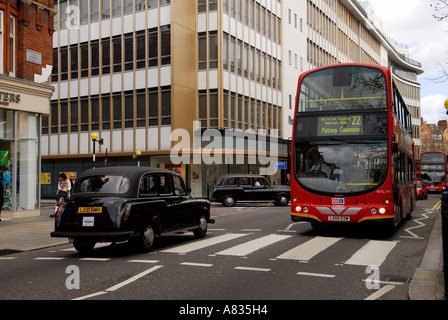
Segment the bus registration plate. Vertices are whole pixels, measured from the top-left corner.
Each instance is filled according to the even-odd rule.
[[[330,221],[339,221],[348,222],[350,221],[350,217],[346,216],[329,216],[328,219]]]

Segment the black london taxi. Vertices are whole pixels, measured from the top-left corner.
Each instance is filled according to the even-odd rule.
[[[189,195],[190,189],[186,187],[181,175],[169,170],[138,166],[134,167],[120,166],[91,169],[80,174],[74,186],[70,197],[64,205],[60,206],[55,217],[55,231],[51,233],[51,237],[66,237],[72,239],[75,249],[80,252],[87,252],[92,250],[97,242],[118,242],[127,240],[146,252],[152,251],[157,236],[181,232],[192,231],[196,238],[202,238],[206,236],[208,223],[215,223],[210,217],[210,201],[201,199],[194,199]]]
[[[211,201],[214,202],[220,202],[225,206],[230,207],[234,206],[236,202],[272,202],[278,206],[287,206],[290,200],[290,186],[279,186],[271,185],[265,177],[261,175],[251,174],[227,174],[221,176],[216,185],[213,191]]]

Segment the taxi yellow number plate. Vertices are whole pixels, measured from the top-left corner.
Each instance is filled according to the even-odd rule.
[[[79,207],[78,209],[78,213],[82,213],[83,214],[87,213],[91,214],[92,213],[101,213],[102,211],[102,207]]]

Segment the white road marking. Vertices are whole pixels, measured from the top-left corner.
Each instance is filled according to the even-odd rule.
[[[101,291],[87,295],[72,299],[73,300],[83,300],[87,299],[112,292],[117,290],[141,278],[148,274],[153,272],[160,268],[164,267],[160,265],[161,266],[155,266],[149,269],[134,276],[129,279],[119,283],[109,288],[104,291]]]
[[[379,267],[383,263],[387,256],[392,250],[396,246],[397,242],[395,241],[381,241],[371,240],[364,246],[353,255],[350,259],[345,262],[345,264],[354,265],[369,266],[371,265]]]
[[[212,264],[199,263],[187,262],[183,262],[179,264],[189,266],[209,267],[211,267],[214,265]]]
[[[338,242],[341,238],[320,237],[316,237],[288,251],[277,257],[277,259],[297,260],[304,261],[308,261],[316,255]]]
[[[426,210],[426,213],[422,214],[422,218],[412,220],[419,225],[404,229],[404,231],[411,235],[409,236],[400,236],[401,238],[420,239],[424,239],[424,238],[419,236],[412,231],[411,230],[417,229],[426,226],[424,223],[420,222],[420,220],[425,220],[430,218],[426,215],[432,213],[432,210]]]
[[[130,260],[127,262],[138,263],[147,263],[154,264],[160,262],[157,260]]]
[[[381,297],[381,296],[394,289],[396,287],[393,285],[386,285],[365,299],[366,300],[375,300]]]
[[[66,258],[64,257],[36,257],[38,258],[34,258],[34,260],[63,260]]]
[[[105,290],[106,291],[108,292],[115,291],[139,279],[147,275],[148,274],[153,272],[160,268],[164,267],[160,265],[153,267],[134,276],[130,278],[129,279],[115,285]]]
[[[271,270],[271,269],[266,268],[262,268],[246,267],[235,267],[235,270],[241,270],[250,271],[267,272]]]
[[[272,234],[267,236],[259,238],[230,248],[216,253],[218,255],[223,255],[240,256],[242,257],[260,249],[275,243],[286,239],[292,236],[287,235],[280,235]]]
[[[17,257],[0,257],[0,260],[12,260],[17,259]]]
[[[178,254],[186,253],[204,248],[210,246],[231,240],[236,239],[240,237],[248,235],[249,234],[225,234],[220,236],[219,236],[202,240],[187,244],[174,247],[169,249],[163,250],[160,252],[167,253],[180,253]]]
[[[111,259],[109,258],[100,258],[89,257],[85,258],[81,258],[78,260],[83,261],[108,261]]]
[[[330,278],[334,278],[335,276],[336,275],[326,274],[315,273],[303,272],[298,272],[297,275],[310,276],[317,277]]]
[[[97,292],[92,294],[87,295],[72,299],[73,300],[83,300],[98,296],[100,295],[107,294],[107,292],[103,291],[99,291],[101,292]]]

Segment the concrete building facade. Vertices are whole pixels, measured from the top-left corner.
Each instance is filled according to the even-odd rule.
[[[141,164],[168,168],[181,172],[196,196],[204,196],[223,173],[257,172],[287,159],[293,121],[298,77],[301,72],[331,63],[358,62],[377,64],[392,67],[407,103],[419,119],[420,102],[417,75],[423,72],[419,64],[406,58],[373,23],[364,6],[353,0],[73,0],[56,0],[53,7],[58,13],[54,21],[53,54],[54,64],[52,81],[55,91],[52,100],[50,117],[44,120],[42,144],[42,169],[53,177],[60,172],[80,172],[92,166],[92,132],[104,140],[96,149],[97,166],[107,159],[107,165],[136,164],[132,157],[139,150]],[[287,183],[288,171],[282,169],[268,173],[272,183]],[[42,186],[43,195],[54,195],[55,182]],[[229,135],[233,143],[225,144]],[[187,153],[180,164],[178,158]],[[236,137],[244,139],[239,143]],[[204,152],[209,158],[204,160]]]

